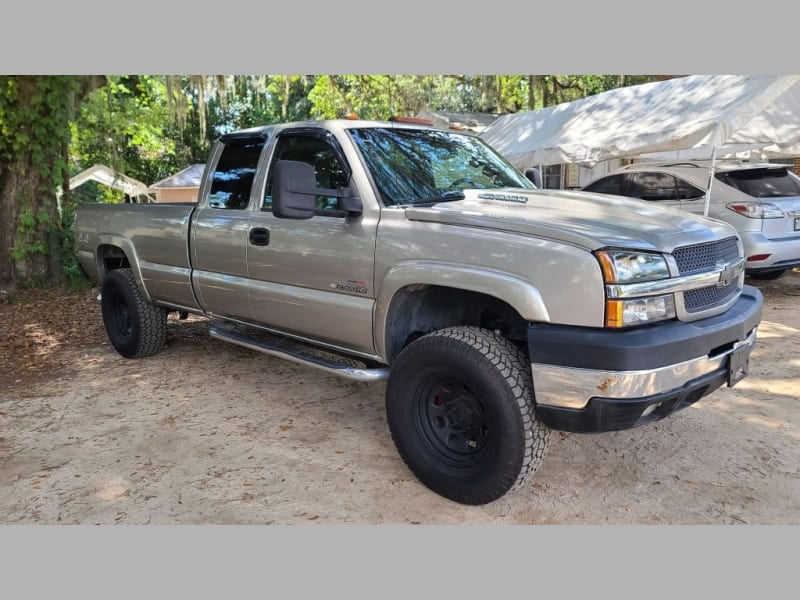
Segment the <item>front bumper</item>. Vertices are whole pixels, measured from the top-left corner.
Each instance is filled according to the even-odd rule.
[[[756,329],[761,317],[762,295],[755,287],[745,286],[741,296],[733,306],[723,314],[689,323],[675,321],[633,330],[592,329],[532,323],[528,335],[536,402],[537,416],[551,428],[574,432],[594,432],[624,429],[655,421],[691,404],[724,384],[733,385],[746,374],[749,355],[756,343]]]

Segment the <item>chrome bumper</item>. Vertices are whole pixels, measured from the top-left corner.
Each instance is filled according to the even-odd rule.
[[[531,363],[537,405],[580,410],[585,408],[591,398],[598,397],[623,400],[644,398],[678,389],[688,382],[713,372],[723,369],[730,354],[745,346],[749,354],[756,342],[756,328],[750,335],[725,352],[711,356],[706,356],[654,369],[629,371],[613,371],[578,368]]]

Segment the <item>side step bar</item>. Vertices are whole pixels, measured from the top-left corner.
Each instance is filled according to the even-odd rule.
[[[296,348],[282,347],[283,339],[276,342],[257,340],[221,327],[211,326],[208,331],[212,337],[270,355],[282,358],[352,380],[364,382],[374,382],[387,379],[390,371],[389,367],[366,369],[361,369],[330,359],[320,357]]]

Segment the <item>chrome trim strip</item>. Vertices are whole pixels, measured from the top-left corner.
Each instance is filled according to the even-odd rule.
[[[632,399],[646,397],[676,389],[694,379],[723,367],[726,359],[733,352],[744,346],[754,347],[756,339],[756,328],[746,339],[734,344],[733,348],[719,355],[712,357],[706,356],[652,370],[622,371],[610,371],[587,369],[532,363],[532,371],[537,404],[574,409],[583,409],[590,399],[596,396],[619,399]]]
[[[647,282],[624,284],[606,284],[607,298],[630,298],[662,294],[683,292],[719,284],[722,280],[724,274],[730,277],[737,277],[744,269],[745,261],[744,257],[740,257],[734,262],[728,263],[722,268],[718,270],[661,280]]]

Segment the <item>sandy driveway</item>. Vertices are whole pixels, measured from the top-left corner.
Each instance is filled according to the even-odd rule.
[[[765,294],[764,316],[749,377],[732,389],[724,388],[663,422],[628,431],[593,435],[554,433],[544,465],[524,488],[489,505],[469,508],[443,499],[417,482],[396,453],[385,422],[382,384],[357,384],[208,338],[204,319],[170,320],[169,348],[157,356],[135,361],[120,358],[105,341],[94,291],[39,297],[21,294],[10,304],[0,306],[0,374],[0,523],[250,523],[402,523],[643,524],[647,523],[800,524],[800,272],[772,282],[754,282]]]

